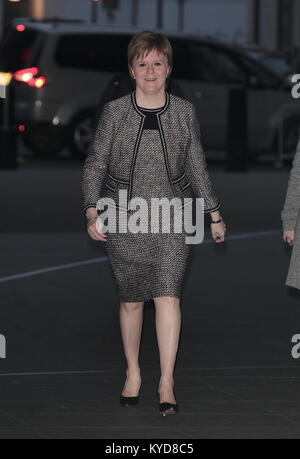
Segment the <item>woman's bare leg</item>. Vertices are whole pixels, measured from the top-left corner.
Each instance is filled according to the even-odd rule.
[[[156,330],[160,356],[161,376],[159,386],[160,402],[176,403],[173,391],[174,382],[173,375],[178,346],[181,323],[181,319],[180,302],[179,298],[173,297],[158,297],[154,299],[156,310]]]
[[[143,308],[144,302],[121,302],[119,312],[121,332],[123,344],[124,352],[127,362],[126,381],[122,393],[123,396],[128,397],[137,396],[138,394],[141,383],[140,369],[138,361],[143,319]]]

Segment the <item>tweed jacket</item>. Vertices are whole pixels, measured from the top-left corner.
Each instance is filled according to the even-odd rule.
[[[299,139],[290,174],[286,196],[284,205],[283,209],[281,213],[281,217],[283,225],[283,229],[293,231],[295,230],[297,218],[300,207],[300,139]]]
[[[300,139],[299,139],[290,174],[286,196],[284,206],[281,215],[284,231],[295,231],[293,248],[291,258],[286,284],[292,287],[300,289],[300,211],[299,213],[300,205]]]
[[[129,202],[132,197],[132,187],[135,168],[135,164],[144,123],[145,115],[140,111],[136,101],[136,90],[128,94],[105,104],[101,115],[94,131],[83,167],[81,182],[82,196],[82,206],[84,214],[89,207],[96,207],[98,199],[108,197],[113,199],[117,208],[126,211],[130,210]],[[164,156],[164,162],[173,196],[181,199],[181,207],[190,203],[194,197],[204,197],[204,212],[211,212],[219,209],[220,205],[214,187],[207,170],[205,157],[201,143],[200,130],[194,104],[165,90],[166,102],[163,108],[156,113]],[[124,208],[118,201],[118,190],[127,190],[127,204]],[[149,177],[149,186],[151,186],[151,177]]]

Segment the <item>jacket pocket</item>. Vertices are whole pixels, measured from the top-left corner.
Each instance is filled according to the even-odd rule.
[[[118,181],[115,179],[111,177],[113,176],[108,175],[106,179],[105,186],[109,189],[114,192],[117,190],[118,185]]]
[[[181,208],[187,205],[192,203],[192,200],[194,196],[192,187],[190,182],[187,177],[185,172],[182,174],[177,178],[173,180],[172,181],[175,194],[175,196],[181,198],[182,202]],[[184,202],[184,198],[189,198],[187,199]]]
[[[185,189],[191,185],[191,184],[188,179],[185,172],[184,173],[180,175],[177,179],[172,180],[173,184],[178,186],[179,185],[181,189],[182,190],[184,191]]]
[[[179,181],[180,186],[183,191],[188,187],[192,185],[191,184],[187,178],[185,174],[184,174],[183,178]]]
[[[125,191],[128,193],[129,183],[128,181],[115,177],[108,173],[105,180],[105,196],[103,196],[103,199],[106,204],[112,207],[123,210],[127,210],[127,200],[123,199]],[[123,196],[120,203],[119,192],[123,192]],[[108,201],[107,198],[111,198]]]

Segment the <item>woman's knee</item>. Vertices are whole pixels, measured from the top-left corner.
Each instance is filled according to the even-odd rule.
[[[155,297],[154,300],[155,306],[158,307],[160,306],[163,307],[167,305],[171,305],[178,306],[180,302],[180,299],[176,297],[170,296],[167,296],[163,297]]]
[[[127,312],[130,312],[137,311],[141,310],[144,304],[144,302],[120,302],[120,308],[121,308]]]

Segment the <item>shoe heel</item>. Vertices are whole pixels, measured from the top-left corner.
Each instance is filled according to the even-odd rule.
[[[126,397],[121,394],[120,397],[120,404],[124,406],[136,406],[139,402],[139,395],[134,397]]]
[[[179,408],[178,409],[178,404],[173,404],[168,402],[164,402],[160,403],[159,401],[159,412],[162,416],[178,414]],[[160,397],[160,395],[158,391],[157,391],[156,395],[159,397]]]
[[[163,403],[159,403],[159,413],[163,416],[169,415],[173,415],[178,414],[178,404],[174,404],[167,402],[161,402]]]

